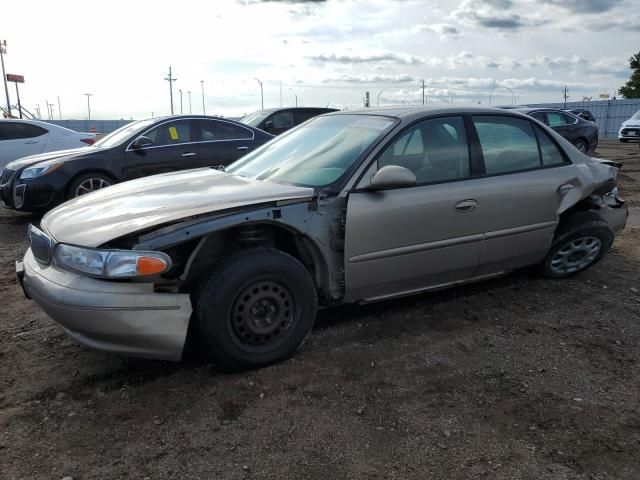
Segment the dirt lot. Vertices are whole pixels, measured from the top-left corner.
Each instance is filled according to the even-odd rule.
[[[71,341],[31,302],[25,299],[14,281],[13,262],[25,251],[25,228],[31,217],[0,211],[0,291],[4,302],[0,314],[0,477],[10,479],[145,479],[300,479],[377,478],[402,479],[640,479],[640,167],[639,146],[608,142],[600,146],[599,155],[625,162],[620,184],[632,210],[629,226],[600,265],[574,279],[547,282],[520,271],[497,280],[442,292],[361,307],[349,306],[321,312],[317,328],[302,352],[288,363],[241,375],[222,375],[210,365],[193,361],[179,364],[123,358],[89,350]]]

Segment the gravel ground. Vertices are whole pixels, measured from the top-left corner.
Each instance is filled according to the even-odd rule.
[[[562,281],[541,280],[521,271],[493,281],[363,307],[349,306],[324,311],[304,350],[289,362],[241,375],[221,375],[212,365],[196,362],[173,363],[123,358],[85,349],[66,337],[16,286],[12,264],[25,250],[25,228],[31,217],[6,211],[0,212],[0,290],[4,304],[0,313],[0,477],[10,479],[216,479],[329,479],[333,478],[376,479],[585,479],[640,479],[640,155],[636,144],[602,143],[598,155],[625,162],[620,186],[632,210],[628,226],[604,261],[578,277]]]

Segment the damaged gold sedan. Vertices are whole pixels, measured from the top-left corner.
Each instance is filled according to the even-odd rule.
[[[312,328],[318,308],[350,302],[369,302],[485,279],[531,264],[546,278],[564,278],[587,269],[603,257],[627,222],[627,210],[615,186],[620,164],[589,158],[545,125],[517,112],[476,108],[412,109],[339,112],[317,117],[275,139],[223,170],[203,169],[155,176],[116,185],[66,203],[45,215],[39,227],[29,227],[31,247],[16,268],[26,293],[72,337],[90,347],[131,355],[180,360],[189,330],[204,351],[225,370],[261,367],[290,357],[303,343]]]

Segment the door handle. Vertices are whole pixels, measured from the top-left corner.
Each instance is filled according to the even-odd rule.
[[[466,213],[474,211],[478,205],[478,201],[471,199],[466,199],[468,200],[463,200],[455,204],[454,208],[457,212],[462,213]]]
[[[25,144],[36,144],[40,142],[37,141],[29,141],[25,142]]]
[[[562,195],[564,195],[574,188],[574,185],[570,184],[562,184],[558,189],[558,193]]]
[[[188,153],[184,153],[180,156],[185,157],[192,157],[196,155],[196,153],[194,152],[186,152]]]
[[[238,145],[237,150],[247,150],[250,148],[247,146],[239,146]]]

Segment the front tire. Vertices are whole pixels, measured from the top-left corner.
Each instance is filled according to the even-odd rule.
[[[112,185],[116,182],[110,177],[101,173],[87,173],[79,176],[72,181],[68,189],[67,196],[67,200],[75,198]]]
[[[614,240],[614,235],[607,223],[590,214],[576,214],[564,224],[560,226],[550,249],[546,257],[538,266],[538,271],[543,277],[556,279],[569,277],[586,270],[599,261],[610,249]]]
[[[573,143],[576,149],[577,148],[581,153],[586,154],[588,151],[588,144],[586,140],[582,139],[578,139]]]
[[[252,248],[238,253],[220,264],[203,283],[194,298],[195,328],[197,337],[206,354],[224,371],[238,371],[266,366],[289,358],[304,342],[312,329],[317,311],[317,296],[315,286],[306,268],[297,260],[284,252],[270,248]]]

